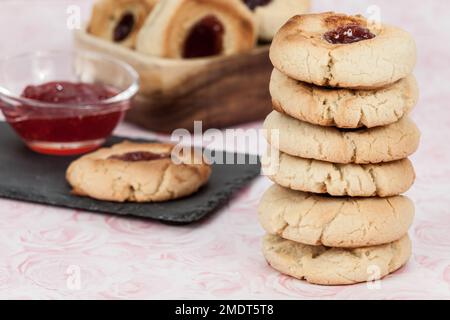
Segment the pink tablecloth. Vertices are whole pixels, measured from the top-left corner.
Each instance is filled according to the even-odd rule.
[[[221,211],[199,224],[182,227],[168,226],[156,222],[129,219],[5,200],[0,200],[0,298],[247,298],[252,299],[273,298],[277,299],[344,298],[450,298],[450,104],[450,91],[447,83],[450,72],[450,22],[448,15],[450,8],[448,1],[368,1],[316,0],[315,11],[332,10],[364,13],[371,4],[377,4],[381,10],[381,17],[384,21],[402,26],[414,34],[418,42],[419,60],[416,72],[421,88],[421,101],[413,115],[423,132],[422,146],[414,158],[418,176],[416,184],[408,194],[416,202],[417,214],[411,233],[414,244],[414,255],[409,264],[394,275],[384,279],[378,289],[368,288],[365,284],[342,287],[325,287],[315,286],[280,275],[267,266],[260,252],[260,239],[264,232],[258,225],[256,209],[261,194],[270,185],[266,179],[260,178],[240,193]],[[67,6],[74,3],[81,6],[84,20],[89,11],[90,1],[44,0],[0,0],[0,56],[29,50],[53,48],[67,48],[71,46],[70,30],[66,26]],[[129,125],[123,125],[118,130],[119,134],[147,137],[152,135]]]

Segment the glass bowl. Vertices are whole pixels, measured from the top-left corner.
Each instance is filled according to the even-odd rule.
[[[95,149],[102,145],[121,121],[126,111],[130,108],[131,100],[139,88],[138,75],[132,67],[125,63],[105,55],[83,51],[50,51],[24,54],[0,60],[0,107],[7,121],[27,145],[33,150],[40,153],[58,155],[68,155],[84,153]],[[24,89],[30,85],[35,86],[44,85],[51,82],[62,83],[67,82],[106,88],[114,93],[107,98],[91,99],[87,102],[79,102],[59,103],[33,99],[23,97]],[[78,91],[74,94],[78,98]]]

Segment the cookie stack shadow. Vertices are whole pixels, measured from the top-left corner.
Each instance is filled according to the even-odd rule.
[[[411,200],[402,194],[409,190],[415,179],[414,169],[408,157],[418,149],[420,132],[408,115],[418,101],[418,88],[412,72],[416,55],[414,42],[408,34],[400,29],[383,25],[373,29],[364,18],[331,13],[295,16],[278,32],[272,44],[271,59],[274,66],[270,87],[274,110],[265,120],[266,137],[270,147],[263,159],[264,172],[275,184],[263,195],[259,209],[259,221],[267,233],[263,241],[263,253],[269,264],[281,273],[316,284],[331,285],[352,284],[380,279],[404,266],[411,256],[411,244],[408,234],[414,215],[414,206]],[[368,39],[333,44],[325,39],[331,31],[337,42],[342,35],[366,33]],[[368,46],[372,50],[371,57],[362,56]],[[368,66],[366,59],[373,59],[373,66]],[[390,51],[383,47],[388,43]],[[311,50],[306,55],[301,52]]]

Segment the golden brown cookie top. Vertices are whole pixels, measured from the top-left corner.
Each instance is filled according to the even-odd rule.
[[[333,29],[344,26],[349,25],[357,25],[365,27],[367,27],[367,20],[361,15],[357,15],[351,16],[343,14],[339,14],[332,12],[322,14],[324,17],[324,22],[327,28],[329,29]]]
[[[121,143],[113,145],[112,147],[100,149],[90,154],[85,155],[83,158],[95,160],[99,160],[109,162],[125,162],[136,163],[149,162],[168,161],[177,164],[197,165],[208,166],[202,157],[202,155],[197,153],[191,148],[176,148],[176,145],[167,143],[140,143],[125,141]]]
[[[299,15],[292,18],[280,29],[274,38],[270,51],[270,57],[273,64],[277,69],[291,78],[320,86],[360,89],[372,89],[384,87],[397,81],[411,74],[416,62],[416,48],[414,39],[409,33],[399,28],[376,22],[372,22],[359,15],[353,16],[331,12],[327,13]]]
[[[67,180],[73,188],[73,194],[109,201],[155,202],[166,201],[190,195],[195,192],[208,181],[211,173],[211,167],[204,161],[201,153],[191,148],[180,148],[172,144],[158,143],[139,143],[126,141],[107,148],[103,148],[82,157],[71,163],[66,173]]]
[[[128,161],[133,162],[133,160],[126,160],[123,155],[132,154],[152,154],[156,157],[165,158],[170,158],[174,145],[161,143],[137,143],[126,141],[118,144],[113,145],[112,147],[100,149],[93,153],[87,155],[84,157],[105,160],[117,160]],[[136,161],[138,161],[136,156]]]
[[[378,24],[371,24],[367,19],[360,15],[349,15],[330,12],[325,13],[298,15],[293,17],[283,26],[279,32],[279,36],[294,37],[298,37],[311,42],[326,46],[330,46],[354,43],[375,38],[383,32],[384,27]],[[356,38],[350,42],[332,41],[337,34],[342,36],[336,40],[352,38]]]

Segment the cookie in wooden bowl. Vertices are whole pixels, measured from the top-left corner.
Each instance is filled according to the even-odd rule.
[[[195,58],[242,53],[250,50],[255,46],[257,35],[257,29],[255,20],[251,12],[241,0],[166,0],[158,3],[154,10],[147,19],[138,35],[137,44],[137,51],[152,56],[177,59]]]
[[[269,86],[270,75],[273,69],[268,56],[269,45],[255,46],[257,35],[256,21],[252,13],[241,0],[182,0],[164,0],[153,9],[138,37],[145,42],[142,46],[148,46],[150,53],[138,45],[138,50],[133,50],[110,41],[104,41],[91,33],[85,28],[75,31],[75,48],[109,55],[130,64],[140,75],[140,89],[132,107],[127,114],[127,120],[151,130],[170,134],[174,130],[181,128],[194,131],[194,121],[202,121],[203,128],[223,128],[249,122],[261,120],[272,110],[271,98],[268,90],[261,90]],[[241,14],[234,13],[225,21],[242,21],[248,27],[238,27],[246,30],[233,37],[234,32],[230,28],[225,32],[223,39],[233,38],[234,43],[239,43],[239,51],[233,46],[218,55],[196,59],[175,59],[160,53],[162,40],[161,29],[151,25],[173,10],[169,4],[185,5],[196,2],[206,3],[203,13],[222,12],[226,8],[232,8]],[[184,20],[179,20],[181,30],[186,25]],[[175,20],[170,23],[157,25],[175,26]],[[223,4],[212,12],[210,8],[219,4]],[[178,54],[181,50],[180,43],[175,41],[170,46],[178,43]],[[178,37],[185,35],[187,31],[177,32]],[[200,33],[204,32],[204,28],[198,28]],[[150,36],[153,32],[157,33],[156,37]],[[194,21],[187,19],[188,24]],[[176,26],[172,31],[178,30]],[[169,40],[170,36],[163,39]],[[234,50],[237,54],[231,54]]]
[[[310,7],[310,0],[242,0],[254,14],[258,24],[258,35],[260,40],[270,42],[273,38],[278,30],[292,17],[295,15],[303,14],[309,11]]]
[[[97,0],[94,4],[90,21],[88,27],[88,32],[95,36],[118,44],[130,48],[135,48],[137,34],[149,14],[159,0]]]
[[[74,195],[85,196],[100,200],[119,202],[160,202],[172,200],[191,195],[208,182],[211,172],[210,166],[203,161],[202,157],[196,154],[191,148],[178,150],[174,145],[157,143],[140,143],[124,142],[108,148],[102,148],[95,152],[86,155],[71,163],[66,173],[66,179],[72,187]]]

